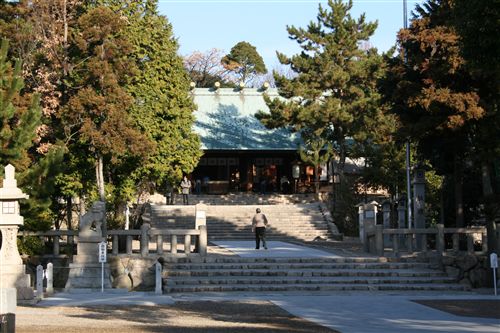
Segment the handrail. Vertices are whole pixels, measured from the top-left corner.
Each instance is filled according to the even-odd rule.
[[[415,248],[423,252],[429,251],[428,235],[435,236],[436,240],[433,250],[437,252],[438,255],[442,255],[448,251],[459,252],[459,245],[460,235],[465,235],[467,238],[467,253],[472,254],[485,254],[487,251],[487,243],[486,239],[487,231],[486,227],[482,226],[477,226],[466,228],[445,228],[439,223],[435,228],[401,229],[383,229],[383,225],[372,225],[365,226],[365,251],[373,253],[382,256],[388,251],[392,252],[396,256],[400,256],[400,245],[406,246],[407,252],[413,253]],[[482,246],[480,251],[475,251],[474,246],[474,235],[481,235],[481,244]],[[451,235],[453,245],[451,249],[446,248],[445,235]]]
[[[126,237],[126,244],[125,253],[129,255],[133,254],[132,244],[134,237],[139,237],[140,241],[140,252],[142,256],[146,256],[150,254],[149,243],[154,238],[156,238],[156,250],[151,253],[152,254],[164,255],[164,243],[170,244],[170,248],[169,253],[176,256],[181,255],[181,250],[187,256],[191,255],[193,244],[195,245],[193,252],[205,257],[207,253],[207,230],[205,225],[200,225],[198,229],[162,229],[152,228],[146,223],[140,229],[122,230],[108,230],[107,233],[111,237],[112,249],[112,255],[119,255],[119,241],[121,237]],[[52,255],[60,255],[60,243],[62,238],[66,238],[67,244],[71,244],[69,252],[73,252],[73,243],[78,243],[78,230],[49,230],[47,231],[19,231],[18,236],[22,238],[29,236],[39,237],[45,244],[45,238],[51,238],[53,245]],[[184,237],[184,248],[177,243],[179,237]]]

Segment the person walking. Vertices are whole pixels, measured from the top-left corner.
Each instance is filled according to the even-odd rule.
[[[252,220],[252,230],[255,234],[256,245],[256,249],[260,249],[260,242],[262,239],[262,244],[265,250],[266,249],[267,250],[266,242],[265,238],[266,228],[268,224],[268,221],[266,215],[262,213],[260,208],[256,208],[256,213],[254,216]]]
[[[188,176],[184,176],[183,179],[180,184],[182,193],[183,203],[185,205],[189,205],[188,199],[188,195],[190,191],[191,185],[191,183],[187,177]]]

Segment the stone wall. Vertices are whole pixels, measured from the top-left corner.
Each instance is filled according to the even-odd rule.
[[[155,268],[156,258],[147,258],[131,256],[109,256],[108,261],[111,273],[112,287],[115,288],[125,288],[129,290],[142,291],[150,291],[155,289]]]
[[[492,271],[490,267],[489,258],[486,256],[479,256],[467,254],[462,255],[446,255],[442,257],[443,268],[449,277],[456,278],[459,283],[475,288],[493,287],[493,278]]]
[[[156,262],[156,258],[144,258],[137,256],[127,256],[123,255],[117,256],[108,256],[108,262],[111,272],[112,288],[125,288],[129,290],[146,291],[154,291],[155,285],[155,274],[154,265]],[[26,273],[31,276],[31,282],[34,287],[36,275],[36,267],[41,264],[45,270],[49,262],[53,263],[54,271],[54,288],[59,289],[65,288],[68,277],[70,259],[66,256],[32,256],[30,257],[24,257],[23,261],[26,266]]]

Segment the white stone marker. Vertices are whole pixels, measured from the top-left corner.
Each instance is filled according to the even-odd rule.
[[[162,288],[162,265],[158,262],[156,262],[155,267],[155,294],[161,294],[163,293]]]
[[[38,299],[42,299],[43,297],[43,286],[44,272],[43,267],[42,265],[38,265],[36,268],[36,296]]]
[[[53,264],[49,262],[47,265],[46,274],[46,282],[47,280],[46,292],[48,295],[52,295],[54,293],[53,284]]]

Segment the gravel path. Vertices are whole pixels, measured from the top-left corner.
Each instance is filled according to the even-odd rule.
[[[279,307],[267,301],[208,301],[186,302],[182,301],[173,305],[151,306],[104,306],[82,307],[18,307],[16,317],[16,333],[30,333],[34,332],[43,333],[96,333],[100,332],[119,333],[143,332],[158,333],[164,332],[173,333],[197,332],[224,333],[234,332],[245,333],[281,333],[285,332],[298,333],[314,332],[321,333],[333,333],[338,332],[291,315]]]

